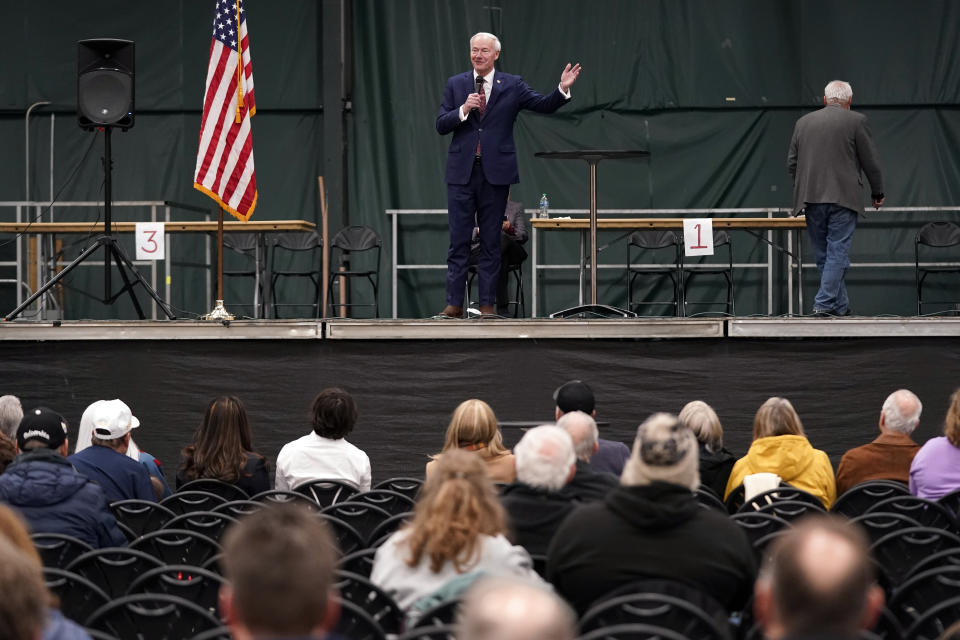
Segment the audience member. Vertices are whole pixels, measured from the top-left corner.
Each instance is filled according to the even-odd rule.
[[[521,547],[512,545],[506,538],[506,515],[488,474],[488,468],[482,458],[457,448],[452,448],[438,455],[415,508],[412,521],[387,539],[376,552],[370,580],[389,594],[403,610],[416,616],[421,607],[414,607],[419,599],[428,598],[464,574],[503,573],[524,576],[537,580],[529,554]],[[448,596],[460,595],[458,590],[448,589]],[[466,581],[458,579],[455,584],[466,587]]]
[[[841,495],[857,484],[870,480],[885,479],[908,483],[911,463],[920,447],[910,437],[920,420],[922,405],[918,397],[909,390],[901,389],[890,394],[883,403],[878,424],[880,435],[870,443],[849,450],[843,455],[836,472],[837,495]]]
[[[41,570],[25,555],[5,539],[0,539],[0,595],[0,636],[5,640],[39,640],[46,618],[47,593],[43,580]]]
[[[345,439],[352,431],[357,420],[358,412],[353,398],[346,390],[335,387],[322,390],[314,399],[312,407],[313,432],[283,446],[277,458],[275,488],[279,490],[291,490],[303,483],[318,479],[333,479],[347,482],[361,491],[369,491],[371,487],[371,466],[368,455]]]
[[[910,467],[909,478],[910,493],[920,497],[935,500],[955,490],[960,489],[960,388],[951,395],[950,402],[944,425],[944,436],[931,438],[917,452]]]
[[[23,554],[38,570],[42,570],[42,561],[32,540],[23,522],[12,510],[0,505],[0,539],[4,539],[9,542]],[[42,640],[90,640],[89,634],[79,625],[63,616],[59,609],[59,599],[47,590],[46,597],[47,604],[46,619],[43,626]]]
[[[251,496],[270,489],[270,481],[265,458],[254,450],[252,432],[244,406],[240,400],[233,396],[222,396],[211,401],[206,410],[202,421],[194,435],[193,442],[182,450],[182,462],[176,477],[177,488],[189,481],[201,478],[211,478],[235,485]]]
[[[132,413],[129,407],[119,399],[99,403],[90,416],[93,428],[90,447],[73,454],[68,459],[78,471],[100,485],[110,503],[127,499],[138,499],[155,501],[156,496],[147,469],[127,456],[132,429],[139,426],[139,421]]]
[[[545,425],[528,430],[514,448],[516,467],[516,481],[502,490],[501,501],[507,511],[511,533],[511,540],[523,547],[532,555],[544,555],[551,539],[562,521],[575,506],[571,498],[563,495],[560,491],[574,475],[576,469],[573,443],[567,432],[557,426]]]
[[[96,548],[126,545],[126,539],[109,509],[103,488],[77,471],[65,456],[68,450],[67,425],[61,416],[49,409],[41,407],[27,412],[20,424],[17,434],[17,447],[20,454],[0,478],[0,501],[16,509],[28,523],[33,532],[66,534],[77,538]]]
[[[829,458],[825,452],[813,448],[806,437],[799,417],[790,402],[786,398],[770,397],[756,412],[753,427],[753,441],[746,455],[736,462],[731,472],[724,495],[724,499],[742,483],[747,475],[765,472],[775,474],[793,487],[809,492],[821,500],[828,510],[836,498],[835,478]]]
[[[334,627],[340,612],[334,581],[337,553],[334,539],[325,522],[309,511],[295,506],[282,504],[270,506],[244,518],[228,530],[224,539],[223,568],[228,583],[220,589],[220,608],[235,640],[252,640],[256,638],[333,638],[325,633]]]
[[[497,420],[492,409],[486,402],[476,399],[470,399],[463,402],[456,408],[447,429],[445,440],[441,454],[456,449],[462,449],[474,452],[482,458],[486,464],[489,477],[496,483],[511,483],[515,478],[515,469],[514,456],[504,447]],[[426,464],[425,474],[428,479],[436,466],[436,457]]]
[[[557,426],[565,430],[574,442],[574,451],[577,458],[575,475],[561,491],[566,496],[581,502],[585,502],[604,499],[609,492],[619,485],[619,478],[610,473],[594,471],[591,462],[599,447],[598,429],[593,417],[578,410],[565,413],[557,421]]]
[[[141,450],[134,441],[131,435],[126,452],[127,457],[142,464],[148,470],[154,490],[155,497],[160,500],[172,494],[167,482],[161,462],[150,454]],[[74,454],[92,446],[93,424],[93,415],[97,412],[102,410],[103,403],[110,402],[105,400],[97,400],[86,408],[81,417]],[[135,417],[131,417],[135,423],[133,428],[139,427],[141,422]]]
[[[458,619],[459,633],[458,640],[574,640],[577,636],[577,619],[569,605],[543,585],[518,578],[501,576],[482,578],[472,585],[464,599]]]
[[[560,526],[548,550],[547,577],[581,615],[598,598],[629,583],[648,578],[679,580],[699,589],[730,610],[739,610],[749,598],[756,571],[753,551],[743,531],[723,513],[700,506],[693,492],[699,486],[697,442],[691,430],[669,414],[657,413],[639,425],[631,456],[621,478],[621,485],[603,501],[579,506]]]
[[[581,411],[596,419],[595,399],[592,389],[585,383],[579,380],[572,380],[562,385],[555,390],[553,397],[555,404],[555,420],[559,420],[563,414],[573,411]],[[626,462],[630,455],[630,449],[621,442],[598,439],[598,449],[591,459],[594,471],[610,473],[619,478]]]
[[[10,441],[14,441],[16,437],[16,432],[23,415],[23,411],[21,403],[18,397],[11,395],[0,396],[0,432],[7,437]]]
[[[866,535],[852,524],[835,516],[812,516],[806,518],[775,541],[756,584],[754,609],[765,640],[780,640],[784,638],[826,638],[855,640],[860,637],[860,631],[872,628],[883,606],[883,591],[874,583],[874,567],[869,555]]]
[[[719,496],[723,496],[730,473],[736,460],[735,456],[723,446],[723,429],[718,416],[712,407],[703,401],[697,400],[685,404],[678,416],[679,420],[691,428],[698,441],[699,467],[701,486],[705,486]]]

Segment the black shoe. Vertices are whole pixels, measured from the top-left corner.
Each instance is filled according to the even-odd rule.
[[[839,317],[839,315],[836,311],[832,310],[815,310],[811,317],[816,318],[832,318]]]

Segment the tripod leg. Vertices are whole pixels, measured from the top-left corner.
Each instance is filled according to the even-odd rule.
[[[107,302],[112,303],[119,296],[126,291],[129,295],[140,320],[145,319],[145,315],[141,307],[133,287],[136,282],[132,284],[125,268],[125,260],[115,243],[108,244],[107,250],[116,266],[125,285],[114,295],[110,295]],[[140,276],[134,269],[135,276]]]
[[[123,279],[125,283],[124,289],[129,289],[131,297],[141,319],[145,318],[140,307],[132,288],[135,284],[139,283],[156,303],[170,321],[175,318],[164,300],[163,300],[143,277],[117,243],[114,240],[111,244],[111,252]],[[129,270],[134,279],[133,283],[130,282],[124,267]],[[118,296],[123,290],[117,293]]]
[[[20,313],[57,284],[61,280],[99,248],[107,244],[105,237],[101,237],[93,244],[89,247],[85,249],[71,262],[42,286],[19,306],[8,314],[4,319],[6,321],[14,320]],[[105,257],[109,261],[109,255]]]

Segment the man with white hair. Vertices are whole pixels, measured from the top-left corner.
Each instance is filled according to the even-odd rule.
[[[560,492],[575,474],[575,459],[573,442],[567,432],[557,426],[545,425],[528,430],[514,448],[516,480],[503,490],[501,500],[509,516],[513,542],[523,547],[532,555],[544,555],[552,537],[558,526],[575,505],[574,500]]]
[[[609,492],[619,484],[619,478],[613,474],[594,470],[590,461],[599,449],[599,433],[595,420],[587,413],[577,410],[563,414],[557,421],[556,425],[566,431],[572,439],[577,460],[575,475],[563,489],[563,493],[571,498],[584,502],[603,499]]]
[[[519,578],[503,576],[482,578],[472,585],[464,598],[458,620],[459,632],[457,636],[459,640],[574,640],[577,635],[575,614],[568,604],[543,585]]]
[[[864,115],[850,110],[853,95],[850,84],[835,79],[824,88],[823,108],[798,119],[794,129],[787,158],[788,171],[793,179],[793,214],[804,213],[816,263],[821,275],[821,282],[813,304],[814,316],[822,317],[851,315],[843,276],[849,265],[849,251],[858,215],[864,212],[861,172],[866,175],[871,187],[871,202],[878,209],[884,201],[882,176],[877,153]]]
[[[910,466],[920,446],[910,437],[919,422],[922,410],[922,403],[916,395],[907,389],[900,389],[890,394],[883,403],[878,423],[880,435],[870,443],[849,450],[843,455],[836,473],[837,494],[840,495],[857,484],[870,480],[885,479],[908,483]]]
[[[501,53],[501,43],[494,34],[480,32],[471,37],[469,55],[473,69],[448,78],[436,120],[436,129],[440,135],[453,134],[446,161],[449,236],[450,240],[447,259],[446,305],[437,318],[462,318],[470,246],[474,228],[478,229],[480,252],[477,264],[479,309],[483,315],[495,315],[495,299],[500,263],[500,238],[510,185],[519,182],[517,151],[513,136],[514,123],[521,110],[552,114],[571,98],[570,89],[578,77],[581,69],[579,64],[567,64],[561,74],[559,84],[548,94],[542,95],[532,89],[518,76],[495,71],[494,65]]]
[[[0,432],[12,441],[16,439],[16,432],[23,415],[23,411],[21,403],[18,397],[11,395],[0,396]]]

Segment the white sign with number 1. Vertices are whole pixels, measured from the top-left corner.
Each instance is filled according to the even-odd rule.
[[[683,231],[685,255],[690,256],[713,255],[714,251],[712,224],[712,218],[705,218],[701,219],[683,219]]]
[[[164,223],[153,223],[137,222],[135,232],[136,254],[136,260],[163,260],[165,256],[164,231]]]

